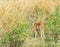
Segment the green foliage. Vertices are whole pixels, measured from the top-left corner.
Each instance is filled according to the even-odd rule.
[[[10,30],[2,35],[1,37],[1,40],[0,40],[0,47],[23,47],[22,45],[24,44],[24,41],[26,40],[26,38],[30,38],[33,39],[34,42],[36,41],[38,43],[38,40],[35,40],[35,38],[33,37],[34,36],[34,30],[29,28],[32,26],[32,23],[30,23],[30,21],[26,18],[24,20],[21,21],[15,21],[15,25],[14,26],[13,25],[11,31]],[[60,43],[60,7],[57,7],[54,14],[53,13],[49,14],[49,18],[45,21],[45,36],[46,36],[45,42],[47,44],[46,47],[54,47],[55,46],[55,47],[59,47],[59,45],[55,45],[55,44]],[[34,11],[34,17],[33,18],[35,18],[36,21],[38,19],[38,17],[40,17],[40,15],[41,13],[40,13],[40,9],[36,7]],[[7,27],[7,29],[10,29],[8,28],[9,26],[8,25],[6,26]],[[32,44],[31,47],[34,47],[34,45]],[[55,43],[55,44],[52,43]],[[34,38],[34,39],[33,38]],[[40,39],[40,38],[39,39]],[[35,41],[34,40],[35,40]],[[28,41],[27,41],[28,42]],[[41,43],[40,43],[41,44]],[[39,46],[38,47],[39,47]]]
[[[34,16],[35,20],[37,20],[41,13],[40,11],[42,11],[37,7],[36,6],[34,12]]]
[[[50,42],[54,43],[53,42],[55,43],[55,46],[58,47],[58,46],[56,46],[56,44],[58,44],[58,39],[59,41],[58,37],[59,38],[58,36],[60,35],[60,7],[57,7],[55,13],[54,14],[50,14],[50,16],[46,22],[45,29],[46,33],[45,31],[46,35],[46,39],[47,37],[46,42],[50,43]],[[51,46],[50,45],[50,47],[51,47]],[[53,47],[53,46],[52,45],[52,47]]]
[[[31,33],[32,35],[32,31],[28,30],[28,29],[30,26],[28,22],[28,21],[24,22],[20,23],[22,22],[16,22],[16,25],[12,27],[12,31],[7,32],[3,34],[2,38],[0,44],[1,42],[0,46],[2,47],[4,46],[9,47],[21,47],[22,44],[26,38],[30,36],[31,37],[32,37]],[[29,34],[29,32],[30,32],[30,33]],[[2,45],[3,46],[1,46],[1,45]],[[9,46],[7,46],[7,45],[8,45]]]

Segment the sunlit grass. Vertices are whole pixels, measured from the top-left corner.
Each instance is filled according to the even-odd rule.
[[[4,33],[6,33],[6,32],[13,32],[13,37],[15,34],[14,34],[14,31],[15,31],[16,35],[19,34],[18,36],[19,36],[17,40],[20,39],[19,37],[21,37],[23,40],[26,39],[26,37],[29,37],[29,36],[32,37],[32,35],[31,34],[33,34],[33,32],[32,32],[33,30],[30,29],[31,28],[31,25],[29,20],[28,17],[34,17],[35,18],[37,17],[37,19],[35,19],[36,21],[41,21],[41,20],[45,22],[46,17],[49,17],[50,16],[50,14],[54,14],[55,12],[57,13],[55,10],[56,10],[57,7],[60,6],[60,1],[59,0],[0,0],[0,35],[2,35],[0,37],[2,37]],[[27,42],[29,43],[28,41],[30,40],[26,41],[26,44]],[[21,33],[19,34],[19,32],[22,32],[22,34]],[[33,45],[32,47],[34,47]],[[11,38],[14,39],[14,38]],[[30,31],[28,32],[28,31]],[[21,34],[21,36],[20,35]],[[15,36],[15,37],[17,37]],[[37,42],[38,43],[38,41]],[[7,35],[8,36],[8,35]],[[6,36],[5,36],[6,37]],[[12,37],[12,36],[11,36]],[[4,38],[4,37],[3,37]],[[24,37],[25,37],[25,38]],[[30,41],[31,41],[31,40]],[[27,45],[26,45],[27,46]]]

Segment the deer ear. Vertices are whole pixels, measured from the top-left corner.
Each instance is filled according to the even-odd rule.
[[[33,24],[36,25],[36,23]]]

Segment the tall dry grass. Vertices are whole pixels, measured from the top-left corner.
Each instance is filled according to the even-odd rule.
[[[60,6],[60,1],[59,0],[0,0],[0,36],[3,35],[5,32],[9,32],[13,30],[13,27],[15,27],[16,26],[16,22],[20,22],[21,23],[21,22],[24,22],[24,20],[26,17],[32,17],[33,16],[36,14],[34,12],[35,11],[35,8],[39,9],[39,10],[41,14],[39,14],[38,19],[36,21],[40,21],[40,20],[43,20],[44,21],[46,19],[46,17],[48,17],[50,13],[54,13],[55,12],[56,7]],[[25,41],[25,43],[23,44],[25,47],[27,47],[27,44],[30,44],[28,46],[31,45],[33,42],[34,41],[33,47],[35,45],[38,43],[38,41],[36,41],[37,40],[37,37],[36,40],[34,39],[31,41],[31,40],[29,41],[29,39]],[[31,43],[28,43],[31,42]],[[0,37],[1,38],[1,37]],[[37,43],[36,42],[37,42]],[[25,44],[26,43],[26,44]]]
[[[27,17],[25,16],[30,16],[35,14],[33,12],[35,7],[39,7],[37,8],[41,9],[42,12],[40,13],[44,12],[43,13],[47,12],[51,13],[55,11],[53,10],[57,9],[55,8],[60,5],[59,1],[60,2],[59,0],[0,0],[0,32],[4,33],[4,32],[8,31],[8,28],[7,30],[6,26],[9,26],[9,30],[10,30],[12,30],[11,27],[15,25],[15,21],[20,21],[25,20],[23,19]],[[40,18],[44,19],[45,18],[45,14],[43,17],[42,15],[37,19],[42,19]]]

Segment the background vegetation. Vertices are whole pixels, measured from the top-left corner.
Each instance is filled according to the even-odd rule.
[[[43,47],[44,44],[44,47],[60,47],[60,2],[59,4],[60,1],[58,0],[37,0],[39,1],[35,0],[0,0],[0,47]],[[42,20],[44,22],[45,40],[43,46],[41,40],[39,37],[35,38],[34,35],[34,30],[32,26],[32,23],[30,18],[31,18],[37,22]]]

